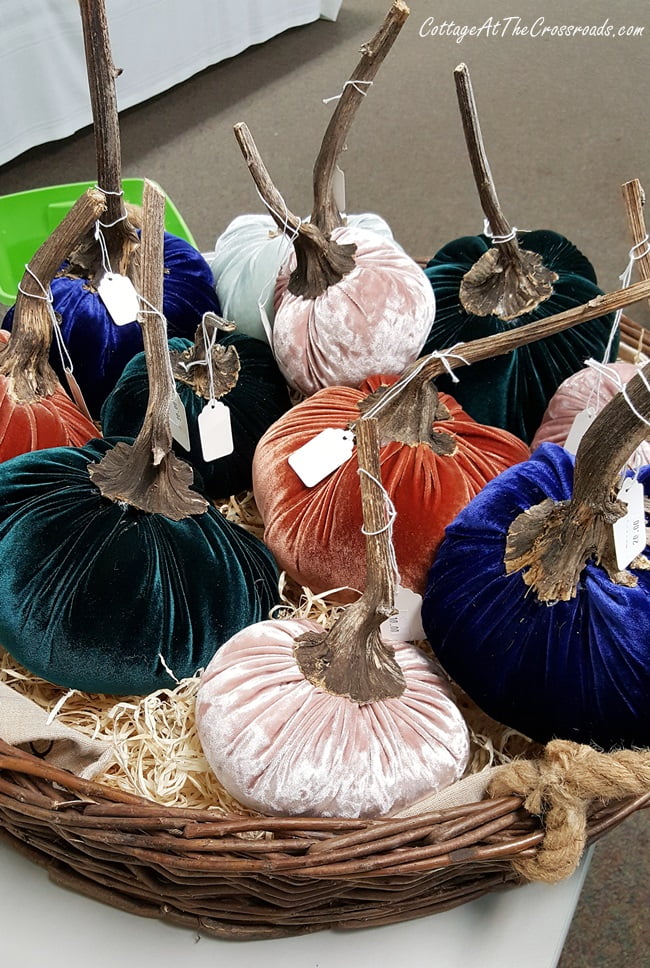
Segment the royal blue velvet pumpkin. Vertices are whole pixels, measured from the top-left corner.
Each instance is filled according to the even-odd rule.
[[[558,444],[542,444],[528,461],[515,465],[488,483],[448,528],[429,575],[422,611],[425,633],[446,671],[488,715],[541,743],[556,738],[595,744],[604,748],[650,746],[650,570],[629,567],[638,582],[634,588],[616,584],[593,559],[583,569],[574,599],[549,603],[540,600],[517,570],[507,575],[504,560],[507,533],[516,516],[548,498],[558,502],[572,497],[574,458]],[[650,466],[639,473],[647,498],[650,494]]]
[[[70,278],[64,274],[65,265],[60,275],[52,281],[53,306],[60,318],[61,333],[73,363],[75,376],[80,386],[90,413],[95,419],[99,418],[102,403],[113,388],[128,361],[143,349],[141,326],[135,321],[122,325],[115,324],[96,291],[91,288],[85,278]],[[218,299],[215,292],[211,268],[201,254],[185,240],[165,232],[164,243],[164,279],[163,312],[167,320],[168,335],[191,338],[205,311],[221,314]],[[59,351],[53,346],[50,356],[51,363],[61,380],[64,376]],[[4,329],[11,329],[13,314],[11,310],[3,323]]]
[[[196,673],[207,664],[219,647],[240,629],[266,618],[277,599],[278,570],[270,553],[257,538],[212,508],[177,521],[161,514],[142,511],[125,502],[105,499],[89,476],[88,464],[96,464],[117,442],[95,439],[82,448],[60,447],[19,456],[0,465],[0,641],[10,654],[31,672],[61,686],[109,694],[145,694]]]
[[[452,394],[466,411],[479,422],[508,430],[529,443],[540,424],[548,402],[564,379],[583,367],[588,358],[603,359],[614,320],[613,315],[605,315],[540,341],[521,347],[508,354],[473,364],[459,374],[461,380],[453,385],[448,375],[439,379],[440,389]],[[552,231],[537,230],[517,233],[522,248],[540,255],[545,267],[557,274],[552,294],[533,310],[513,319],[505,320],[496,315],[478,316],[465,310],[459,298],[462,278],[493,245],[485,234],[458,238],[439,250],[424,268],[436,295],[436,317],[421,355],[515,328],[582,304],[601,294],[593,267],[586,257],[566,238]],[[618,337],[613,342],[610,359],[615,359],[618,347]]]
[[[190,446],[189,452],[175,441],[174,448],[178,456],[185,459],[200,472],[206,494],[220,499],[252,487],[252,461],[257,442],[270,425],[289,409],[291,403],[287,385],[276,364],[268,344],[241,333],[230,333],[221,338],[219,348],[225,350],[232,346],[239,358],[240,368],[234,387],[218,399],[230,410],[234,452],[212,461],[204,461],[197,419],[208,400],[182,379],[178,361],[193,345],[188,339],[171,338],[169,346],[176,377],[176,386],[187,415]],[[140,353],[128,363],[116,386],[106,400],[101,412],[101,425],[105,435],[135,437],[141,428],[147,405],[149,386],[144,352]]]

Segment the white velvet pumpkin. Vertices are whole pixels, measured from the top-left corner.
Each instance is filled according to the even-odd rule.
[[[307,682],[293,655],[294,641],[305,632],[323,630],[309,620],[268,620],[242,630],[219,649],[202,676],[196,700],[196,725],[206,759],[225,788],[241,803],[263,813],[273,815],[368,817],[387,815],[455,782],[463,773],[470,755],[468,730],[446,682],[438,672],[435,663],[414,645],[396,643],[394,652],[404,674],[407,687],[400,697],[362,704],[329,693]]]
[[[549,402],[541,423],[531,443],[531,451],[544,442],[551,442],[564,446],[576,416],[588,407],[596,414],[615,396],[619,389],[615,381],[606,377],[590,366],[585,366],[562,382]],[[607,364],[605,368],[625,385],[638,372],[639,367],[631,363],[620,361]],[[637,450],[630,460],[632,467],[637,462],[642,466],[650,463],[650,442],[645,441]]]
[[[245,214],[236,217],[216,240],[214,254],[210,259],[216,289],[223,315],[236,324],[239,331],[268,342],[258,305],[262,300],[271,325],[275,314],[273,306],[275,283],[283,263],[287,260],[292,250],[291,241],[279,230],[271,215]],[[348,224],[358,226],[391,240],[393,236],[389,226],[380,216],[370,213],[347,216]]]

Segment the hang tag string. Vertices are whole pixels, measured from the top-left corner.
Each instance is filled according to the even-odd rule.
[[[268,211],[283,223],[282,238],[280,243],[281,249],[280,259],[282,265],[291,248],[298,237],[304,221],[298,217],[298,225],[294,228],[288,223],[288,215],[289,211],[284,198],[280,196],[284,209],[284,214],[279,213],[265,201],[258,189],[257,193]],[[257,305],[264,331],[270,346],[273,351],[273,330],[266,309],[266,301],[277,280],[277,273],[273,273],[265,282],[260,291]]]
[[[365,97],[369,91],[366,89],[373,85],[374,81],[370,80],[347,80],[345,83],[341,92],[337,95],[322,99],[323,104],[327,104],[333,101],[338,101],[342,96],[346,87],[351,86],[359,93]],[[359,86],[364,84],[366,88]]]
[[[519,230],[514,226],[507,235],[497,235],[493,234],[489,221],[486,217],[484,220],[483,233],[490,238],[493,244],[501,244],[516,240],[517,234]]]
[[[625,401],[636,417],[646,425],[650,427],[650,420],[643,416],[636,408],[629,398],[626,385],[623,381],[619,373],[610,369],[605,365],[593,359],[588,359],[585,364],[591,367],[615,385]],[[650,394],[650,383],[642,370],[638,370],[636,375],[640,376],[645,387]]]
[[[206,348],[206,356],[205,363],[208,368],[209,386],[210,398],[208,403],[212,404],[216,401],[214,381],[213,363],[212,356],[212,351],[215,345],[217,336],[217,327],[213,328],[212,333],[208,336],[204,313],[201,322],[204,340],[204,344]]]
[[[373,482],[380,489],[386,510],[387,522],[385,526],[376,531],[369,531],[362,525],[361,532],[367,536],[376,536],[388,532],[389,560],[394,576],[396,584],[400,584],[401,580],[394,547],[393,538],[393,527],[397,514],[395,506],[390,496],[382,483],[364,468],[358,468],[359,475],[363,474]]]
[[[138,316],[154,315],[161,319],[167,333],[167,321],[162,311],[157,308],[145,298],[142,294],[138,293],[138,298],[141,304],[146,307],[139,309]],[[169,377],[173,386],[176,386],[173,370],[169,353],[167,351],[165,358]]]

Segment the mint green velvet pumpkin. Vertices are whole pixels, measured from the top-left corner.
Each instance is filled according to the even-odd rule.
[[[29,671],[63,687],[116,695],[145,694],[197,673],[232,634],[266,617],[277,600],[278,571],[272,555],[259,540],[212,508],[179,521],[104,498],[89,477],[88,464],[98,462],[117,440],[93,440],[83,448],[60,447],[22,455],[0,465],[0,643]]]

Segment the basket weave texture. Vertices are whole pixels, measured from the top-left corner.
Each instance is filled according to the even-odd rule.
[[[28,858],[46,868],[52,881],[131,913],[182,925],[202,934],[231,939],[273,938],[332,928],[363,928],[413,919],[455,907],[491,892],[538,878],[552,880],[571,872],[582,850],[635,811],[650,805],[650,753],[601,754],[575,744],[548,744],[543,757],[497,768],[491,797],[407,817],[372,820],[255,817],[246,814],[218,817],[209,809],[168,807],[98,782],[82,779],[0,739],[0,837]],[[650,351],[650,333],[623,316],[620,358],[630,361]],[[571,786],[571,776],[584,752],[590,782]],[[568,847],[573,858],[562,867],[554,855]],[[552,874],[544,874],[539,863],[541,855],[551,858]],[[529,767],[537,778],[523,780]]]

